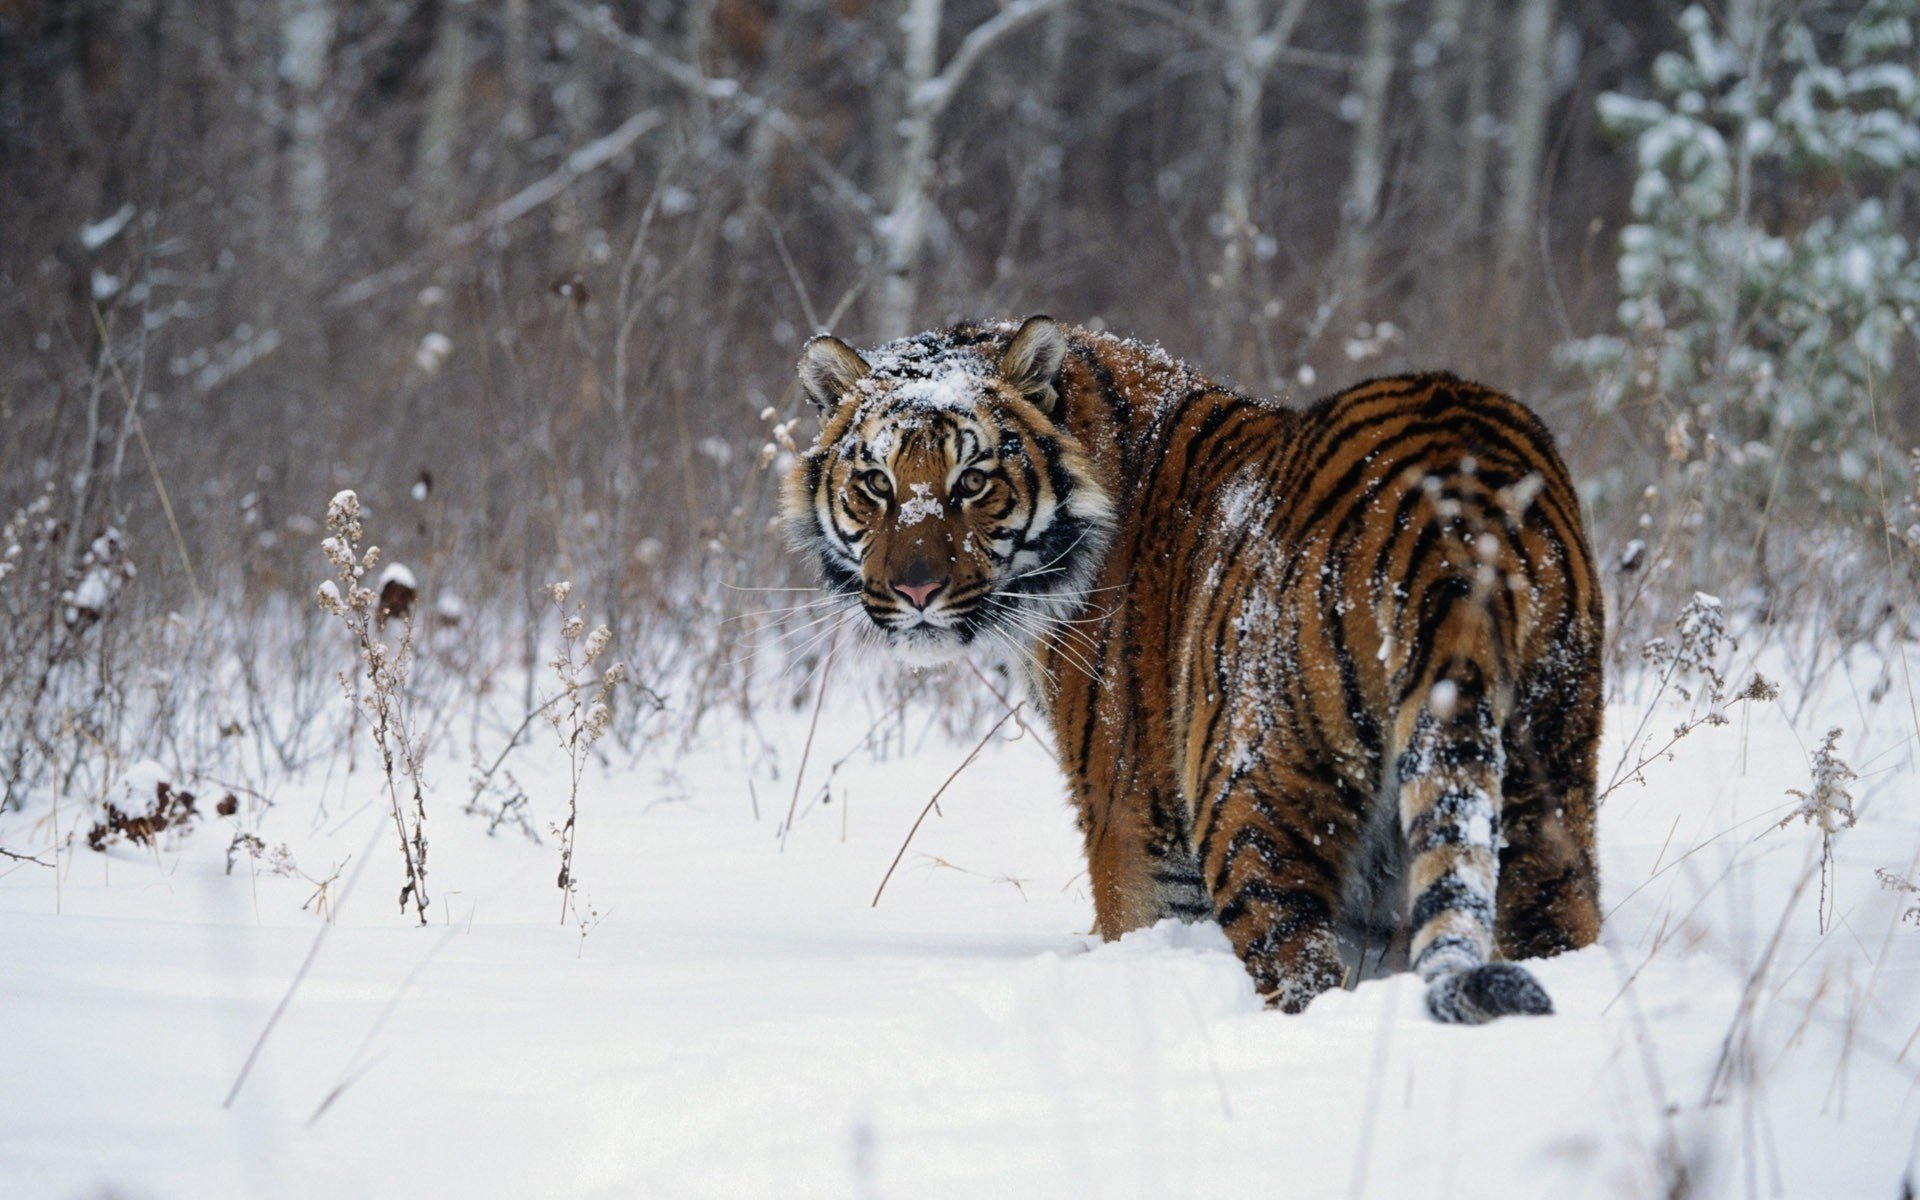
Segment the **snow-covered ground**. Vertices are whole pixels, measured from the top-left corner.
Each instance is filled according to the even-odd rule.
[[[1913,720],[1902,688],[1873,707],[1840,674],[1796,721],[1783,703],[1736,706],[1731,724],[1699,729],[1606,802],[1601,823],[1608,925],[1601,945],[1537,966],[1559,1014],[1468,1029],[1433,1025],[1404,975],[1325,996],[1298,1018],[1264,1011],[1217,928],[1164,925],[1103,946],[1086,935],[1091,913],[1073,824],[1047,751],[1032,738],[998,738],[954,781],[874,908],[874,890],[917,813],[970,750],[906,722],[908,752],[849,758],[826,805],[808,800],[829,764],[863,738],[871,714],[845,690],[830,699],[785,848],[777,834],[795,785],[726,735],[679,759],[587,774],[575,871],[598,925],[558,924],[557,852],[459,814],[466,768],[451,759],[435,764],[429,929],[395,910],[401,862],[374,778],[365,772],[281,788],[258,830],[314,876],[353,856],[334,892],[337,918],[230,1109],[221,1104],[323,926],[303,905],[313,885],[246,860],[224,873],[233,821],[214,818],[172,849],[72,850],[55,870],[0,864],[0,1196],[437,1196],[1664,1196],[1683,1170],[1695,1196],[1894,1197],[1920,1176],[1920,931],[1874,869],[1912,876],[1920,844]],[[1844,724],[1861,820],[1836,836],[1829,933],[1820,933],[1819,832],[1787,817],[1827,725]],[[564,795],[565,762],[536,744],[514,762],[551,819]],[[0,844],[27,852],[48,844],[46,813],[0,819]],[[808,712],[766,726],[783,765],[800,760]],[[1645,701],[1615,706],[1603,775],[1646,712]],[[1662,703],[1650,723],[1656,745],[1682,714]]]

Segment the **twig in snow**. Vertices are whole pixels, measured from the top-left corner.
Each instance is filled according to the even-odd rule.
[[[231,1108],[270,1036],[309,972],[334,924],[331,920],[320,924],[307,954],[247,1055],[222,1105],[223,1110]],[[340,907],[351,894],[381,833],[382,823],[376,822],[360,855],[360,861],[347,881],[339,900],[333,905],[336,919]]]
[[[836,635],[821,669],[821,676],[807,739],[796,775],[795,783],[788,813],[782,826],[780,848],[783,852],[796,815],[798,802],[808,761],[812,750],[834,658],[837,653],[838,641],[836,628]]]
[[[368,1050],[407,992],[424,970],[452,940],[456,930],[450,928],[411,970],[391,996],[349,1061],[348,1067],[340,1079],[322,1100],[307,1120],[307,1127],[311,1128],[346,1090],[376,1064],[381,1056],[375,1055],[358,1066],[354,1065]]]
[[[908,847],[927,815],[935,810],[939,798],[962,772],[972,763],[1000,729],[1016,717],[1024,706],[1023,700],[1000,718],[961,763],[935,792],[914,822],[878,887],[869,907],[876,907],[887,883],[902,859]]]

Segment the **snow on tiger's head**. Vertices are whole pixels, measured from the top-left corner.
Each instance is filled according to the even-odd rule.
[[[950,660],[980,642],[1023,647],[1077,607],[1114,525],[1113,502],[1094,476],[1084,446],[1066,427],[1061,385],[1068,347],[1066,332],[1048,317],[1032,317],[1019,326],[962,326],[890,342],[864,356],[834,337],[810,340],[798,366],[801,387],[822,415],[820,438],[796,463],[784,494],[786,513],[796,547],[815,557],[828,590],[860,601],[873,628],[902,659],[918,665]]]

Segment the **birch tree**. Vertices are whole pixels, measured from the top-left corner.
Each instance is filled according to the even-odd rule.
[[[426,116],[417,145],[414,176],[420,215],[430,221],[442,219],[452,212],[455,161],[463,117],[469,67],[469,28],[472,10],[471,0],[442,0],[437,16],[433,47],[429,61],[430,79]]]
[[[1454,225],[1459,235],[1476,240],[1482,229],[1490,151],[1497,124],[1490,110],[1491,84],[1497,66],[1492,48],[1495,28],[1494,5],[1487,3],[1473,4],[1464,64],[1467,81],[1463,118],[1466,135],[1461,153],[1459,205]]]
[[[942,66],[938,52],[943,0],[904,0],[901,23],[904,36],[897,149],[888,186],[873,189],[891,200],[875,223],[882,277],[873,326],[882,341],[906,335],[913,327],[920,303],[920,261],[933,215],[933,174],[939,148],[939,123],[971,71],[1006,37],[1058,5],[1062,0],[1015,0],[968,32]]]
[[[1371,266],[1373,241],[1384,174],[1386,108],[1393,68],[1394,10],[1401,0],[1366,0],[1362,53],[1356,79],[1358,107],[1347,196],[1342,215],[1342,232],[1338,254],[1339,290],[1327,310],[1352,312],[1364,299]]]
[[[1228,96],[1228,131],[1219,209],[1213,225],[1221,243],[1217,285],[1221,318],[1210,323],[1212,355],[1223,360],[1229,353],[1238,314],[1252,306],[1245,303],[1243,276],[1258,247],[1261,233],[1256,217],[1256,183],[1263,146],[1262,110],[1268,79],[1306,10],[1309,0],[1285,0],[1276,13],[1268,0],[1229,0],[1226,81]]]
[[[287,169],[288,206],[293,210],[296,243],[301,255],[311,258],[325,248],[329,237],[329,166],[326,143],[327,123],[324,88],[335,27],[333,0],[283,0],[281,7],[281,71],[292,97],[288,112]]]
[[[1508,124],[1511,140],[1506,159],[1497,232],[1496,258],[1503,288],[1510,293],[1515,292],[1533,225],[1542,164],[1549,95],[1549,62],[1555,18],[1555,0],[1521,0],[1514,36],[1514,66]]]

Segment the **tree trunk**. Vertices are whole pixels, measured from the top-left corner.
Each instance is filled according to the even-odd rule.
[[[1260,37],[1265,20],[1264,5],[1257,0],[1228,0],[1227,10],[1236,51],[1227,60],[1225,79],[1229,100],[1228,125],[1219,208],[1213,232],[1220,240],[1219,268],[1212,282],[1217,309],[1209,323],[1209,358],[1222,362],[1229,356],[1240,324],[1232,315],[1241,307],[1242,275],[1257,233],[1252,217],[1261,128],[1260,118],[1266,76],[1272,62]]]
[[[1266,82],[1306,8],[1308,0],[1288,0],[1284,9],[1270,20],[1265,0],[1228,0],[1229,31],[1237,52],[1229,56],[1226,72],[1229,107],[1220,204],[1213,233],[1221,240],[1219,267],[1212,284],[1216,302],[1213,317],[1208,322],[1210,360],[1225,364],[1232,360],[1250,319],[1262,306],[1247,294],[1245,276],[1256,253],[1260,230],[1256,217],[1258,172],[1263,138],[1262,114]]]
[[[1363,50],[1356,79],[1360,105],[1354,138],[1349,189],[1343,214],[1342,235],[1338,261],[1340,291],[1334,302],[1336,309],[1351,317],[1365,310],[1374,236],[1384,172],[1386,106],[1392,77],[1393,11],[1399,0],[1366,0]]]
[[[1513,86],[1509,121],[1512,139],[1505,165],[1496,257],[1503,290],[1509,294],[1509,311],[1517,311],[1514,298],[1520,293],[1526,252],[1534,224],[1549,104],[1549,60],[1555,20],[1555,0],[1522,0],[1515,29]]]
[[[314,259],[324,251],[329,239],[329,165],[326,142],[327,124],[323,91],[335,28],[334,0],[283,0],[281,7],[282,69],[290,94],[286,184],[289,208],[293,211],[295,243],[302,258]]]
[[[918,259],[925,239],[934,148],[934,108],[927,90],[935,75],[943,0],[907,0],[901,22],[906,40],[901,85],[899,148],[892,165],[890,208],[878,225],[883,275],[875,332],[880,340],[890,340],[910,333],[919,301]]]
[[[1458,209],[1461,155],[1459,100],[1463,80],[1462,51],[1465,41],[1466,0],[1436,0],[1424,39],[1434,55],[1425,72],[1430,85],[1426,95],[1420,99],[1423,119],[1420,143],[1420,186],[1426,196],[1422,208],[1435,229],[1447,226]]]
[[[443,0],[439,9],[434,42],[429,61],[430,82],[425,120],[416,150],[414,174],[418,215],[429,223],[443,221],[451,215],[456,199],[458,137],[463,118],[469,66],[469,28],[472,10],[471,0]]]
[[[1495,5],[1489,3],[1473,4],[1472,22],[1463,65],[1467,78],[1465,109],[1463,116],[1465,136],[1460,163],[1461,190],[1455,238],[1477,243],[1484,221],[1485,193],[1494,124],[1490,107],[1490,85],[1496,66],[1493,46]]]
[[[530,23],[530,0],[505,0],[503,18],[504,26],[503,71],[506,108],[502,123],[502,132],[505,138],[516,146],[532,135],[534,128],[532,113],[533,69]]]

